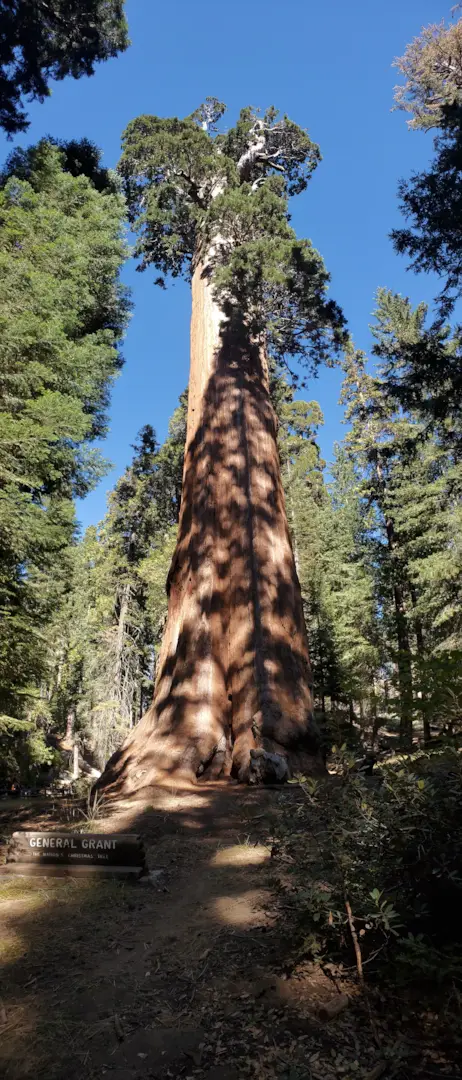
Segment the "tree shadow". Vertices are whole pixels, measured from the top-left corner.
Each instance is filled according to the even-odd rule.
[[[250,749],[258,745],[286,756],[295,771],[322,769],[318,734],[312,712],[311,675],[301,596],[286,517],[277,444],[277,424],[270,397],[266,356],[261,341],[251,339],[236,308],[230,308],[220,330],[220,342],[204,392],[200,392],[201,416],[196,424],[192,392],[177,546],[168,577],[169,611],[153,705],[122,748],[112,757],[98,786],[115,791],[140,790],[159,781],[160,776],[211,777],[233,773],[244,779],[248,772]]]
[[[184,793],[180,798],[162,789],[153,794],[154,805],[126,804],[100,825],[103,832],[137,831],[143,836],[151,868],[164,868],[158,886],[60,879],[0,879],[6,952],[3,963],[1,1067],[7,1080],[62,1080],[102,1076],[126,1080],[142,1077],[183,1076],[192,1068],[189,1051],[199,1054],[204,1073],[220,1057],[220,1039],[237,1058],[254,1053],[253,1035],[240,1030],[253,980],[284,970],[290,945],[273,912],[268,868],[271,856],[268,839],[276,799],[294,796],[289,787],[282,796],[270,791],[217,784]],[[272,1024],[286,1042],[288,1018],[286,1010]],[[288,1004],[275,980],[275,998],[284,1010]],[[252,1027],[252,1015],[245,1022]]]

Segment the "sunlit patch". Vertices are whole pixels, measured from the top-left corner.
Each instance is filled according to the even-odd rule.
[[[221,896],[214,901],[213,911],[221,923],[237,927],[261,926],[265,904],[269,904],[271,895],[268,890],[251,890],[232,896]]]
[[[168,810],[174,812],[182,812],[186,810],[197,809],[204,809],[208,804],[209,800],[204,801],[204,796],[201,795],[178,793],[174,791],[170,792],[166,791],[156,797],[152,804],[152,808],[156,810]]]
[[[243,844],[239,844],[229,847],[221,848],[216,852],[211,861],[211,866],[241,866],[260,865],[269,860],[271,852],[269,848],[259,845],[259,846]]]
[[[4,964],[14,962],[24,955],[27,948],[27,943],[21,934],[9,928],[7,934],[3,933],[0,945],[0,961]]]

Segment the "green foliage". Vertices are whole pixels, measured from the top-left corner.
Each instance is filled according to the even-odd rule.
[[[459,444],[461,438],[460,417],[460,405],[462,397],[461,346],[459,329],[452,333],[448,325],[443,325],[438,321],[426,327],[427,306],[421,303],[413,310],[408,299],[385,289],[378,289],[375,322],[371,328],[376,341],[373,352],[381,360],[381,371],[386,382],[387,394],[397,406],[421,419],[427,429],[431,426],[441,441],[454,446]]]
[[[170,423],[169,434],[163,446],[159,448],[152,426],[146,425],[139,434],[132,461],[110,495],[107,515],[99,527],[89,529],[75,551],[71,587],[66,601],[57,612],[54,630],[56,655],[59,659],[53,673],[50,688],[53,715],[63,730],[67,715],[72,714],[75,729],[101,768],[151,702],[157,650],[160,641],[167,602],[165,585],[175,542],[180,503],[187,401],[184,393]]]
[[[382,767],[382,785],[367,786],[354,770],[352,761],[344,751],[340,754],[341,782],[327,793],[321,785],[313,791],[302,777],[306,800],[283,824],[276,850],[292,866],[293,886],[288,896],[299,917],[301,948],[326,959],[355,961],[346,904],[349,900],[366,974],[381,970],[393,980],[424,979],[430,982],[439,976],[439,968],[449,979],[460,981],[462,974],[462,938],[459,922],[462,881],[460,873],[462,768],[460,754],[445,750]],[[323,837],[317,854],[313,850],[313,835]],[[387,967],[389,961],[398,966]]]
[[[23,97],[43,101],[50,93],[48,85],[50,79],[59,80],[69,75],[75,78],[93,74],[95,63],[116,55],[128,47],[127,27],[124,15],[124,0],[53,0],[52,4],[39,0],[0,0],[0,124],[9,136],[26,129],[28,125],[27,115],[22,105]]]
[[[407,47],[403,56],[395,60],[395,65],[405,77],[405,83],[395,88],[396,107],[412,114],[412,118],[409,122],[409,127],[427,129],[440,126],[444,116],[444,108],[461,103],[462,97],[462,19],[447,27],[442,23],[423,28],[420,34]]]
[[[163,275],[157,282],[164,285],[164,274],[188,276],[200,260],[208,259],[213,271],[217,295],[226,314],[244,319],[250,333],[265,333],[273,357],[295,356],[315,366],[343,341],[343,317],[335,302],[325,299],[329,278],[320,256],[308,240],[298,240],[289,224],[288,197],[304,190],[320,156],[306,132],[271,108],[262,116],[250,107],[242,110],[236,126],[223,135],[215,130],[225,107],[211,99],[185,120],[144,115],[129,123],[123,138],[123,152],[119,168],[124,181],[131,223],[138,236],[137,252],[141,271],[152,265]]]
[[[441,312],[444,317],[452,311],[461,291],[462,272],[460,239],[462,216],[462,19],[447,28],[443,25],[427,27],[408,47],[404,56],[395,62],[406,77],[406,83],[396,89],[397,106],[414,114],[409,126],[417,128],[439,127],[440,133],[435,139],[435,158],[429,170],[412,176],[410,180],[401,182],[399,189],[402,211],[411,226],[393,230],[391,234],[396,250],[410,256],[412,267],[418,271],[434,271],[446,281],[439,297]]]
[[[77,142],[68,153],[44,139],[35,147],[14,154],[4,170],[0,194],[0,303],[1,307],[0,386],[0,603],[4,627],[0,647],[1,707],[6,714],[27,719],[36,690],[48,673],[47,637],[51,619],[69,588],[75,527],[73,496],[86,494],[100,477],[104,466],[98,454],[90,448],[90,441],[104,434],[110,387],[121,364],[119,345],[128,312],[127,298],[117,279],[126,251],[121,233],[124,213],[123,201],[111,181],[103,182],[96,149],[84,143],[79,167]],[[98,181],[98,189],[85,174],[86,165]]]
[[[435,139],[435,158],[429,170],[413,175],[410,180],[401,182],[399,189],[402,211],[410,227],[391,230],[391,235],[396,251],[410,256],[410,266],[418,272],[434,272],[445,280],[444,287],[438,299],[443,318],[451,313],[457,299],[461,294],[462,280],[462,264],[460,238],[462,219],[462,104],[445,108],[441,122],[441,135]]]

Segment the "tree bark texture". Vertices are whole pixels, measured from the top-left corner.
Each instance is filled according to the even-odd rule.
[[[239,316],[225,316],[214,299],[210,268],[204,261],[195,268],[192,286],[191,358],[187,434],[178,540],[167,582],[169,598],[168,617],[159,662],[153,704],[106,767],[98,786],[115,791],[136,791],[170,777],[175,779],[215,778],[232,773],[247,780],[251,748],[259,747],[285,756],[292,771],[312,771],[323,767],[312,709],[310,664],[300,591],[286,517],[276,437],[278,428],[270,399],[267,363],[263,344],[251,340]]]

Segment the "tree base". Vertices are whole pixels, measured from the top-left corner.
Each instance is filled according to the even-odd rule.
[[[93,789],[94,793],[104,793],[106,797],[138,796],[147,789],[160,786],[191,786],[232,778],[243,784],[282,784],[295,775],[324,775],[325,765],[321,752],[312,744],[313,732],[311,723],[306,738],[291,746],[284,746],[269,737],[257,739],[250,728],[245,739],[241,738],[234,746],[223,734],[211,748],[208,740],[201,740],[192,733],[190,741],[186,745],[175,738],[174,732],[164,733],[153,706],[132,731],[121,748],[113,754]]]

